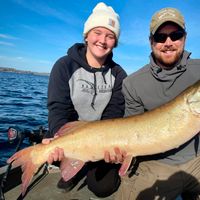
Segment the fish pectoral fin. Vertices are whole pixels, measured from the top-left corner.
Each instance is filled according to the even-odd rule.
[[[124,176],[128,170],[132,162],[132,156],[126,156],[126,157],[123,162],[119,170],[119,174],[120,176]]]
[[[83,161],[70,158],[63,158],[61,162],[60,168],[61,170],[61,175],[64,180],[64,181],[68,181],[69,180],[77,174],[85,164],[85,162],[83,162]]]

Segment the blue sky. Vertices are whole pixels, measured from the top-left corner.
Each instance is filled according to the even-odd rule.
[[[66,54],[68,48],[77,42],[83,42],[82,32],[84,23],[99,0],[76,0],[72,1],[62,0],[0,0],[0,67],[10,67],[23,70],[27,70],[39,72],[50,72],[55,61],[60,57]],[[192,53],[192,58],[200,58],[200,5],[199,0],[109,0],[104,0],[106,4],[112,6],[120,16],[121,26],[121,33],[118,47],[114,49],[114,60],[122,66],[126,70],[128,74],[137,70],[149,61],[150,48],[148,39],[149,31],[149,26],[151,18],[154,12],[164,7],[173,7],[177,8],[181,11],[185,18],[188,35],[187,36],[186,49]]]

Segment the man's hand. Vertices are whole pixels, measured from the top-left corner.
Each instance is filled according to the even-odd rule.
[[[120,176],[124,176],[128,170],[131,164],[132,158],[132,156],[131,155],[127,155],[126,151],[121,150],[117,147],[115,148],[114,149],[115,155],[111,155],[110,152],[106,151],[104,155],[104,158],[105,162],[110,163],[121,164],[121,166],[118,173],[119,173]]]
[[[125,159],[127,154],[126,152],[122,150],[122,151],[117,147],[115,148],[114,149],[115,155],[111,155],[110,152],[106,151],[104,155],[104,158],[105,162],[110,163],[114,163],[116,164],[123,163],[123,162]]]

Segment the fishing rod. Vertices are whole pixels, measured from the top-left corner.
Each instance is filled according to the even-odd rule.
[[[17,141],[17,145],[15,151],[15,152],[19,151],[23,142],[25,138],[28,138],[30,144],[33,145],[34,145],[41,142],[44,137],[44,135],[49,131],[42,126],[39,127],[39,129],[35,130],[22,129],[17,126],[12,126],[14,127],[9,127],[8,130],[7,135],[9,144],[10,143],[16,143]],[[11,163],[9,164],[8,164],[5,172],[0,182],[0,200],[5,200],[5,196],[4,196],[6,184],[8,177],[9,172],[11,171],[12,163]]]

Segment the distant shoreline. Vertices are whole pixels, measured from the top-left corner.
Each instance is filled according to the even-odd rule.
[[[0,67],[0,72],[10,72],[24,74],[29,74],[38,75],[45,76],[49,76],[49,73],[41,72],[35,72],[22,70],[18,70],[14,68]]]

